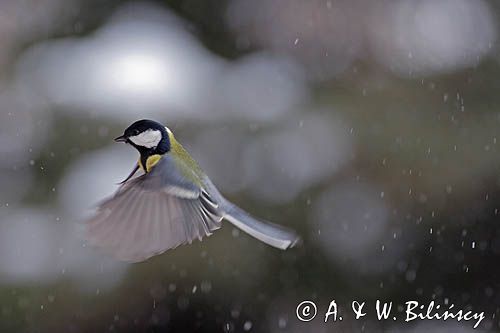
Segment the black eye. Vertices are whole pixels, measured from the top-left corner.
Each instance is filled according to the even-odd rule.
[[[137,135],[141,132],[137,129],[134,129],[132,133],[135,137]]]

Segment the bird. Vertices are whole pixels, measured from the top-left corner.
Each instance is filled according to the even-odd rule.
[[[190,244],[196,239],[201,240],[221,227],[223,219],[257,239],[273,247],[283,250],[293,247],[302,240],[297,233],[289,228],[257,219],[225,198],[198,164],[175,138],[173,132],[167,127],[153,120],[143,119],[132,123],[115,141],[125,143],[135,148],[139,153],[139,158],[132,170],[112,196],[104,200],[98,205],[94,215],[86,221],[85,235],[89,244],[101,249],[119,260],[130,262],[139,262],[184,244]],[[141,175],[136,175],[139,170]]]

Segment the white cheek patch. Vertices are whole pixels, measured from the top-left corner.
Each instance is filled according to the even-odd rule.
[[[129,137],[130,142],[131,141],[138,146],[140,146],[148,148],[152,148],[157,147],[162,138],[162,133],[158,130],[151,130],[151,129],[138,134],[139,135]]]

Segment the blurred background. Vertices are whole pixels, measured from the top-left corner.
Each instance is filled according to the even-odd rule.
[[[308,332],[391,331],[473,332],[471,322],[378,322],[372,316],[358,322],[347,312],[351,300],[391,300],[400,305],[409,300],[432,301],[487,313],[481,329],[499,331],[500,297],[500,230],[499,224],[500,192],[500,84],[499,3],[480,0],[309,0],[222,0],[179,0],[148,2],[81,0],[1,0],[0,9],[0,332]],[[303,247],[281,252],[261,244],[227,224],[211,237],[138,264],[126,265],[85,246],[79,234],[78,222],[88,216],[95,204],[115,190],[117,182],[124,179],[137,159],[135,150],[112,142],[131,122],[141,118],[153,118],[169,126],[229,199],[260,217],[297,229],[304,238]],[[320,316],[308,324],[295,319],[295,306],[305,299],[314,300],[323,312],[332,298],[346,309],[342,323],[324,324]]]

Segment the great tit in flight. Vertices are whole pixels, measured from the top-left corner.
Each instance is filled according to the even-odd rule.
[[[168,128],[153,120],[139,120],[128,127],[115,141],[128,143],[140,152],[139,160],[130,174],[121,184],[115,194],[100,204],[95,215],[87,222],[86,237],[90,244],[101,248],[118,259],[131,262],[139,262],[183,244],[190,243],[196,238],[200,240],[222,226],[221,222],[225,219],[248,234],[269,245],[284,250],[294,246],[300,239],[294,231],[278,225],[257,220],[241,209],[224,198],[198,164],[179,143]],[[142,175],[134,178],[135,173],[140,170],[144,171]]]

